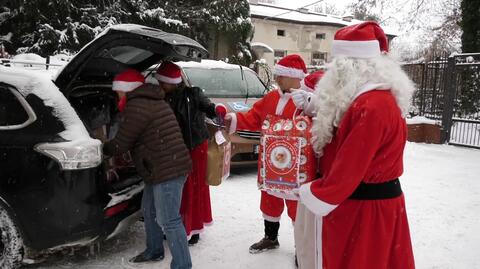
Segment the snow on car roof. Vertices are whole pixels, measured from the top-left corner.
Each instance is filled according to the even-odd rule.
[[[51,81],[51,74],[47,72],[42,72],[34,70],[27,70],[19,68],[8,67],[0,66],[0,81],[12,85],[25,97],[30,94],[34,94],[42,100],[46,106],[52,107],[54,115],[64,124],[65,130],[59,134],[63,138],[70,141],[75,140],[84,140],[91,139],[85,127],[75,111],[63,94],[59,90],[57,86]]]
[[[195,62],[191,61],[183,62],[185,61],[175,62],[175,63],[181,67],[184,68],[191,68],[214,69],[239,69],[239,65],[226,63],[227,62],[212,60],[203,60],[200,62]],[[243,67],[246,68],[248,67]]]

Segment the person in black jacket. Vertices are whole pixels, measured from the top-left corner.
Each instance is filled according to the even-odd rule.
[[[166,92],[166,100],[173,109],[182,132],[185,143],[190,151],[193,167],[184,186],[180,212],[182,216],[189,242],[192,245],[198,242],[199,238],[199,233],[203,230],[204,226],[212,223],[211,203],[210,200],[209,187],[206,182],[207,158],[208,143],[209,133],[205,121],[205,116],[213,119],[216,117],[223,119],[226,113],[226,107],[221,104],[214,105],[204,94],[202,89],[197,87],[187,87],[182,81],[181,71],[180,67],[171,62],[163,62],[157,70],[155,76],[159,82],[160,87]]]

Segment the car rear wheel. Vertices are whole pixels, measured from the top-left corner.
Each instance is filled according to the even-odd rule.
[[[18,229],[6,210],[5,210],[0,203],[0,268],[18,268],[22,264],[23,254],[23,241]]]

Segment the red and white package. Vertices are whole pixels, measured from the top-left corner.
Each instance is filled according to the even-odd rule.
[[[306,116],[297,116],[292,119],[287,119],[274,115],[269,115],[263,122],[259,153],[259,171],[258,184],[260,189],[265,190],[270,193],[275,193],[276,196],[284,197],[290,199],[295,196],[295,190],[299,188],[301,184],[311,181],[315,179],[317,168],[317,161],[312,146],[310,142],[311,136],[310,130],[312,125],[311,119]]]

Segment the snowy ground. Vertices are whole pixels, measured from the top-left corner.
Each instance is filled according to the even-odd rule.
[[[477,255],[480,250],[480,150],[469,149],[443,145],[431,145],[408,143],[405,156],[405,174],[401,179],[405,193],[417,268],[450,268],[461,269],[480,268],[480,260]],[[202,234],[200,242],[195,246],[190,248],[195,268],[224,269],[266,268],[285,269],[294,269],[293,229],[285,213],[281,223],[280,238],[280,248],[271,252],[254,255],[248,253],[248,246],[263,235],[263,225],[259,208],[259,193],[256,189],[256,172],[253,168],[241,171],[235,171],[231,178],[218,187],[211,188],[215,223]],[[76,268],[80,269],[119,268],[165,269],[169,267],[170,256],[167,252],[166,259],[161,262],[134,266],[126,261],[144,248],[144,236],[142,222],[137,224],[116,238],[93,247],[51,256],[47,262],[26,268]]]

